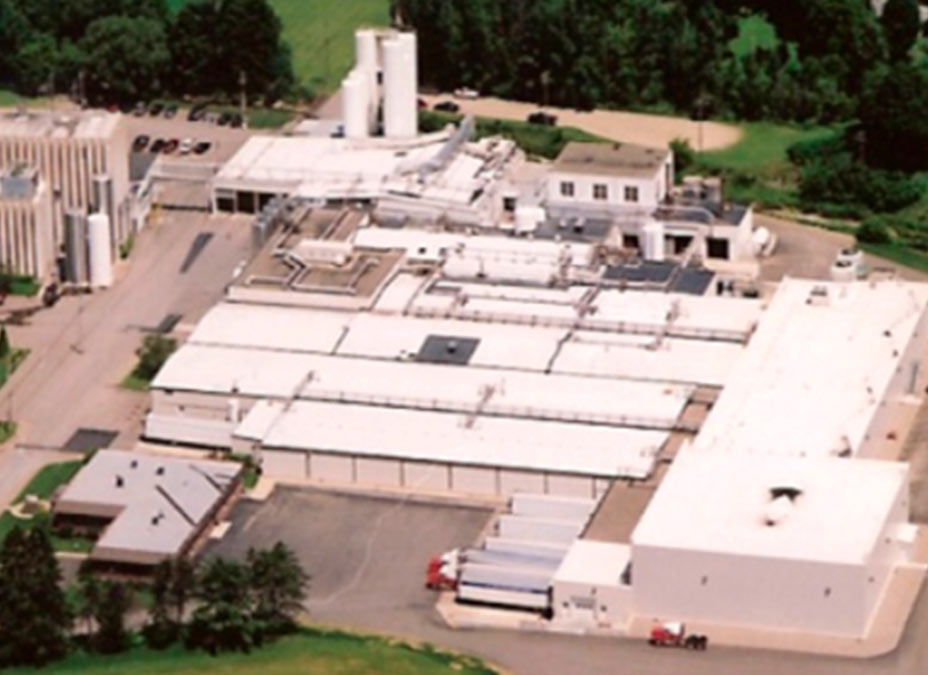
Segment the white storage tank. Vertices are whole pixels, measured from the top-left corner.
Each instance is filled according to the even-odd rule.
[[[106,214],[96,213],[88,216],[89,270],[90,284],[94,287],[109,287],[113,280],[113,269],[110,242],[110,220]]]
[[[641,252],[645,260],[658,261],[663,261],[665,258],[665,249],[664,228],[661,222],[652,220],[648,222],[643,226],[642,231]]]
[[[414,33],[401,33],[394,38],[388,39],[382,43],[384,100],[384,135],[393,138],[409,138],[417,135],[417,97],[416,40]]]
[[[344,80],[342,86],[342,94],[343,116],[346,138],[364,138],[368,136],[370,131],[369,126],[370,117],[369,112],[369,90],[365,75],[357,70],[353,70]]]
[[[378,54],[377,33],[372,29],[362,29],[355,32],[356,70],[363,75],[368,91],[368,129],[374,122],[378,98],[378,73],[380,69]]]

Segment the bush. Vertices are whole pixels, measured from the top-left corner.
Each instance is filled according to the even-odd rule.
[[[669,143],[669,147],[674,156],[674,164],[677,175],[681,175],[689,168],[694,165],[696,158],[695,152],[687,139],[680,138],[676,138]]]
[[[145,336],[142,346],[137,351],[140,360],[133,372],[138,377],[147,381],[151,381],[177,347],[176,340],[157,334]]]
[[[830,156],[846,150],[847,146],[844,135],[827,136],[798,141],[787,147],[787,155],[790,162],[799,165],[803,165],[826,156]]]
[[[849,153],[844,152],[833,155],[826,155],[805,164],[801,170],[799,192],[801,201],[805,207],[820,210],[827,204],[842,205],[844,218],[855,213],[858,217],[867,215],[865,210],[880,213],[894,212],[917,201],[921,197],[922,189],[916,180],[898,172],[893,172],[870,168],[859,162],[854,161]]]
[[[890,231],[883,219],[877,217],[873,217],[865,220],[858,228],[856,232],[856,237],[857,241],[862,243],[885,244],[891,241]]]

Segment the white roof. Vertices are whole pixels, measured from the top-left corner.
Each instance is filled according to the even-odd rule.
[[[469,429],[465,424],[466,416],[458,414],[346,404],[297,401],[272,425],[264,441],[266,448],[313,450],[425,461],[605,476],[623,476],[644,477],[650,473],[656,453],[668,434],[664,432],[581,424],[478,416]]]
[[[155,389],[207,392],[220,394],[237,393],[248,396],[285,398],[294,395],[301,387],[311,370],[313,361],[311,355],[249,348],[208,346],[195,344],[186,344],[176,351],[162,368],[150,386]]]
[[[595,586],[617,586],[621,584],[620,577],[628,564],[631,556],[631,550],[629,545],[585,539],[577,539],[572,544],[553,578],[554,585],[560,582],[587,584]]]
[[[67,513],[80,512],[80,505],[122,508],[97,542],[97,547],[170,555],[175,554],[224,493],[226,488],[241,470],[241,465],[237,463],[148,454],[107,449],[98,451],[87,465],[78,472],[57,501]],[[122,479],[122,486],[117,486],[117,475]],[[151,522],[158,515],[158,523]]]
[[[593,331],[575,331],[569,340],[563,344],[553,364],[551,372],[683,382],[719,386],[725,385],[744,351],[744,346],[738,343],[677,338],[665,338],[660,340],[654,335],[613,334]]]
[[[858,564],[866,560],[878,539],[900,490],[907,490],[907,464],[873,460],[815,457],[803,458],[767,455],[749,455],[688,449],[679,453],[631,537],[633,545],[774,558],[785,558]],[[772,501],[770,489],[794,484],[803,490],[781,521],[772,527],[765,524],[765,515]]]
[[[215,306],[202,318],[187,343],[246,347],[303,352],[331,352],[354,315],[347,313],[331,312],[299,308],[224,302]]]
[[[122,115],[101,110],[92,110],[66,114],[40,110],[29,110],[22,113],[15,111],[6,111],[0,114],[0,137],[45,138],[59,138],[106,139],[112,136],[124,119]]]
[[[928,285],[891,281],[844,284],[788,279],[781,284],[764,317],[695,442],[695,447],[745,452],[808,455],[836,454],[847,449],[856,452],[897,368],[911,365],[899,363],[928,302]],[[829,304],[809,304],[810,295],[815,287],[828,288]]]

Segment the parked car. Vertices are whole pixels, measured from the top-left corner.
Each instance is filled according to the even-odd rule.
[[[479,92],[473,89],[466,87],[461,87],[454,90],[454,96],[461,99],[475,99],[479,97]]]
[[[150,136],[142,134],[137,136],[133,141],[132,148],[134,152],[143,152],[148,145],[150,141]]]
[[[229,125],[234,128],[241,128],[244,123],[244,119],[240,113],[231,113]]]
[[[178,150],[180,154],[189,154],[193,150],[194,146],[194,140],[191,138],[185,138],[180,142]]]
[[[145,115],[147,110],[147,104],[143,101],[138,101],[135,105],[131,113],[135,116],[140,117]]]
[[[179,143],[178,139],[169,139],[164,145],[160,151],[164,154],[170,154],[174,152],[179,147]]]
[[[200,141],[194,145],[193,149],[193,153],[199,155],[205,154],[211,147],[213,145],[207,141]]]
[[[164,103],[157,101],[150,103],[148,109],[148,113],[152,116],[159,116],[164,109]]]
[[[423,110],[429,109],[428,108],[428,103],[423,99],[418,97],[417,101],[417,105],[418,109]]]
[[[167,142],[163,139],[159,138],[153,142],[149,148],[150,153],[160,153],[165,146]]]
[[[170,119],[176,116],[178,109],[178,105],[173,103],[167,105],[164,110],[163,114],[165,118]]]
[[[443,101],[435,104],[433,109],[437,111],[452,113],[456,113],[460,111],[460,106],[456,103],[452,101],[448,100],[449,101]]]
[[[189,112],[187,117],[188,121],[200,121],[205,117],[207,112],[205,104],[197,104],[192,107]]]
[[[529,123],[548,126],[556,126],[557,120],[557,116],[541,111],[537,111],[528,115],[527,120]]]
[[[220,113],[215,123],[222,126],[229,125],[232,120],[232,114],[227,111]]]
[[[57,282],[52,282],[45,287],[42,296],[42,302],[45,307],[50,307],[56,304],[59,298],[59,288]],[[2,304],[1,300],[0,304]]]

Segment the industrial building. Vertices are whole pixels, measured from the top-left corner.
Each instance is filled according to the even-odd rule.
[[[96,212],[105,213],[111,225],[110,240],[111,257],[115,258],[118,246],[132,233],[129,170],[128,160],[130,140],[127,123],[121,115],[97,110],[63,114],[53,111],[17,110],[0,113],[0,169],[12,169],[23,164],[37,168],[40,177],[51,193],[52,223],[55,247],[60,246],[65,242],[65,213],[70,210],[78,210],[86,214]]]
[[[147,573],[161,561],[187,555],[205,531],[214,525],[215,516],[230,500],[240,485],[241,463],[105,449],[96,452],[92,458],[74,477],[61,494],[53,500],[53,526],[91,535],[97,539],[89,558],[97,568],[122,574]]]
[[[56,256],[52,226],[52,196],[47,184],[41,180],[36,169],[22,164],[5,170],[0,177],[0,268],[8,273],[29,276],[39,279],[45,279],[53,272]]]

